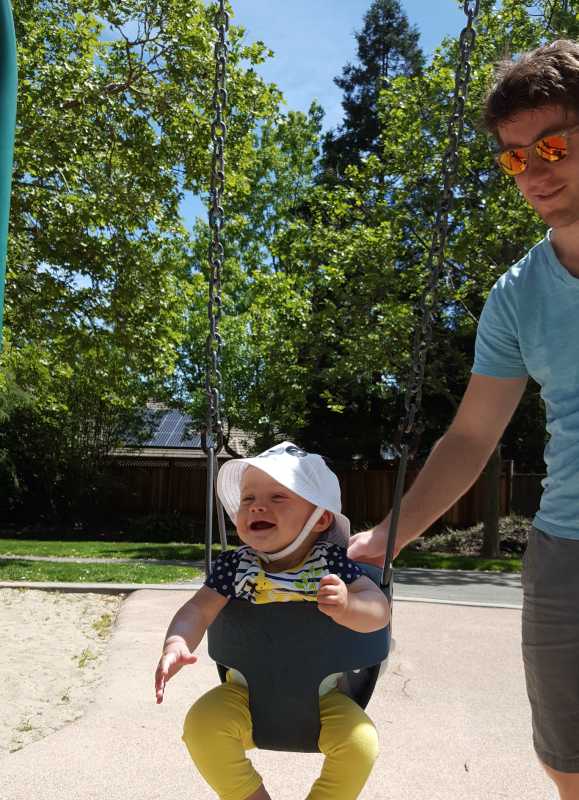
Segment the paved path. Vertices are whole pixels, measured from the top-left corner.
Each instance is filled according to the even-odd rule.
[[[435,604],[399,603],[394,618],[397,648],[368,708],[381,738],[381,755],[360,800],[491,800],[498,797],[513,800],[555,800],[556,794],[534,759],[530,736],[530,715],[525,694],[519,642],[520,614],[515,610],[463,607]],[[179,736],[186,710],[199,695],[218,683],[216,672],[202,644],[199,663],[180,672],[169,685],[165,702],[157,708],[154,701],[152,677],[168,622],[188,595],[181,592],[133,592],[121,609],[108,659],[108,670],[88,712],[73,725],[0,760],[0,800],[203,800],[216,800],[191,763]],[[274,800],[302,800],[320,768],[321,756],[254,751],[252,758],[265,779]]]
[[[497,573],[487,572],[400,568],[395,570],[394,598],[399,600],[440,602],[447,604],[459,604],[521,609],[523,597],[520,574],[512,573]]]
[[[517,609],[522,608],[522,591],[519,574],[463,571],[400,568],[395,570],[395,599],[402,601],[443,603]],[[185,590],[202,585],[202,578],[178,584],[146,584],[76,583],[6,582],[0,582],[0,587],[14,586],[71,592],[75,591],[124,594],[142,588],[159,590],[176,589]],[[165,565],[172,564],[203,567],[202,562],[153,562]],[[126,560],[106,559],[107,563]]]

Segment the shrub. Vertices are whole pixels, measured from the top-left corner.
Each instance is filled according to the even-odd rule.
[[[194,538],[195,527],[194,522],[177,511],[169,513],[162,513],[154,511],[145,516],[131,520],[127,532],[129,540],[140,542],[165,543],[174,542],[192,542]]]
[[[477,556],[480,552],[483,536],[483,523],[478,524],[466,530],[446,528],[441,534],[417,538],[407,546],[409,550],[421,552],[442,553]],[[513,514],[508,517],[499,518],[499,526],[501,545],[502,554],[521,555],[526,551],[528,536],[532,520],[518,515]]]

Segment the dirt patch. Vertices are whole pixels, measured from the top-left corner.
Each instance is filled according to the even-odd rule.
[[[0,705],[2,712],[0,727],[0,758],[73,722],[82,716],[93,700],[94,691],[102,679],[106,665],[107,645],[111,638],[115,620],[123,597],[95,594],[73,594],[22,589],[0,589],[0,626],[3,641],[0,650]]]

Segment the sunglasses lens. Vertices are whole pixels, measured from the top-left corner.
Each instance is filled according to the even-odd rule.
[[[563,159],[567,156],[567,146],[565,140],[559,136],[551,136],[540,141],[536,146],[536,150],[537,154],[541,160],[551,163],[557,162]]]
[[[501,154],[500,159],[500,163],[503,170],[507,175],[512,176],[519,174],[525,170],[527,165],[526,153],[522,150],[511,150]]]

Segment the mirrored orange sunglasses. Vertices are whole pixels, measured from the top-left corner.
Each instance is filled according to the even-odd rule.
[[[538,159],[547,163],[557,163],[565,159],[568,154],[568,137],[579,130],[579,126],[569,130],[547,136],[528,146],[504,150],[493,156],[505,175],[513,177],[519,175],[527,169],[530,153],[534,152]]]

